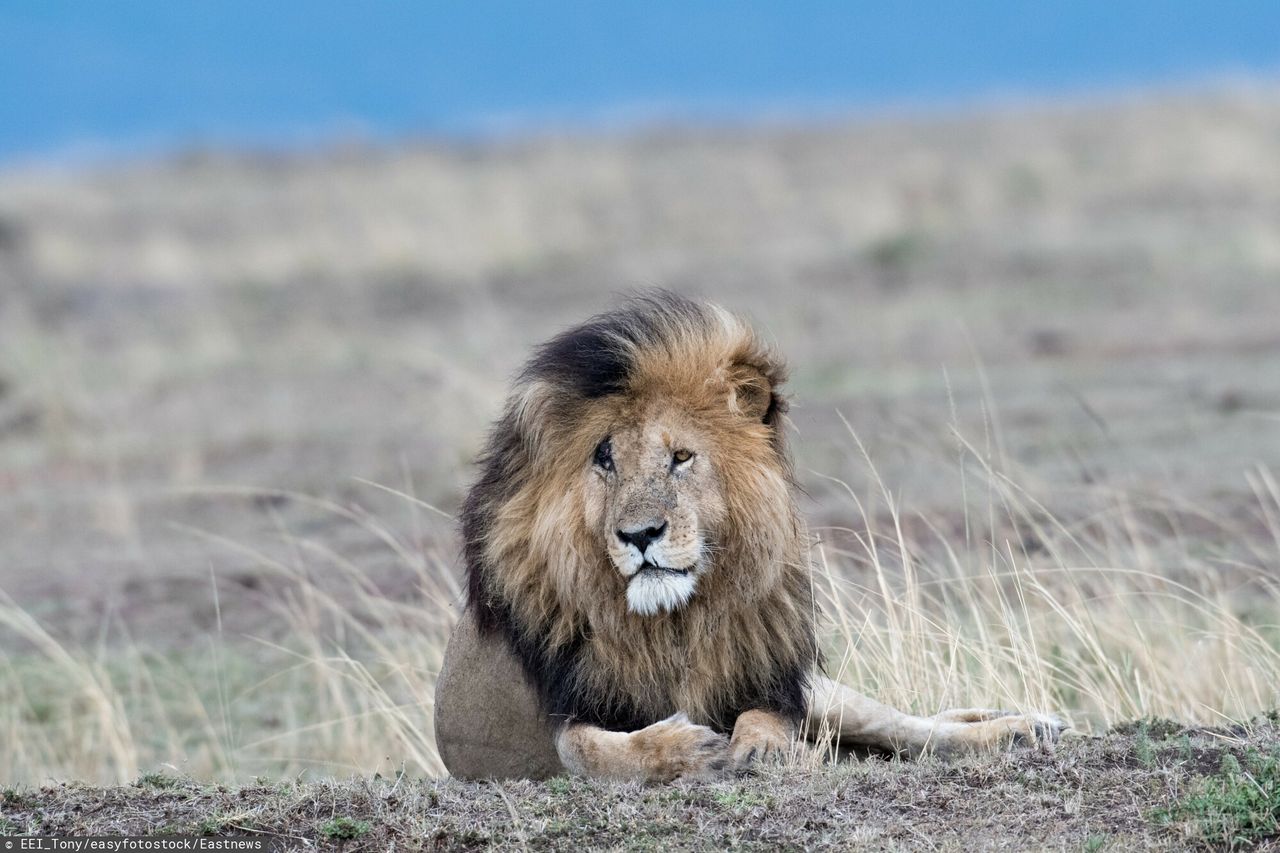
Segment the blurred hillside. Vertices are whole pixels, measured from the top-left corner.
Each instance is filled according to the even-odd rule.
[[[954,457],[953,424],[1069,504],[1074,491],[1098,483],[1215,500],[1215,513],[1252,501],[1243,475],[1259,463],[1280,466],[1280,91],[1258,88],[808,127],[741,127],[380,148],[352,146],[290,155],[196,150],[169,159],[77,170],[10,171],[0,177],[0,585],[38,609],[100,617],[114,608],[148,619],[174,598],[206,597],[211,548],[188,527],[247,543],[282,524],[321,529],[339,547],[354,547],[284,496],[231,505],[209,491],[231,486],[296,491],[401,516],[403,503],[356,480],[408,490],[451,513],[470,475],[468,466],[511,375],[531,343],[608,304],[612,294],[654,285],[713,298],[755,317],[793,361],[797,447],[815,521],[838,521],[844,506],[829,474],[865,489],[866,471],[839,414],[859,433],[888,484],[919,508],[954,512],[960,497],[918,451]],[[440,517],[423,536],[453,558],[451,522]],[[88,572],[98,585],[91,601],[75,592]]]

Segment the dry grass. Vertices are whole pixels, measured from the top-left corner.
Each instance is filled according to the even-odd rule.
[[[892,704],[924,713],[970,705],[1065,711],[1081,732],[1099,732],[1122,720],[1158,716],[1214,726],[1280,705],[1280,595],[1267,568],[1270,551],[1224,569],[1221,559],[1169,550],[1168,518],[1116,495],[1073,526],[1062,523],[967,444],[961,465],[971,497],[982,491],[986,502],[982,517],[966,517],[961,539],[923,525],[919,537],[906,533],[908,513],[885,488],[867,497],[847,492],[855,511],[845,532],[852,546],[819,545],[815,583],[823,610],[829,672]],[[331,547],[279,528],[284,556],[276,557],[208,532],[190,531],[213,547],[251,560],[271,598],[267,622],[280,629],[249,643],[228,641],[219,620],[207,646],[171,661],[134,643],[77,649],[59,641],[12,601],[0,603],[0,622],[30,646],[0,672],[0,691],[10,698],[0,734],[6,744],[0,778],[31,781],[44,777],[123,782],[157,766],[174,766],[195,778],[243,779],[247,774],[443,772],[431,728],[431,695],[460,592],[448,560],[415,549],[410,531],[394,531],[381,519],[328,502],[273,493],[357,526],[396,559],[401,581],[391,593],[377,585],[360,565]],[[1280,543],[1280,492],[1268,471],[1257,472],[1259,514]],[[413,518],[438,511],[399,491]],[[218,603],[215,578],[206,592]],[[885,512],[868,511],[877,497]]]
[[[1044,502],[992,466],[991,456],[962,441],[962,471],[972,469],[965,491],[981,491],[987,505],[964,519],[963,539],[933,527],[928,516],[917,516],[919,536],[904,532],[905,511],[879,479],[885,512],[878,520],[851,489],[848,495],[859,511],[849,535],[855,546],[824,551],[820,581],[833,634],[828,646],[833,672],[896,705],[928,713],[975,702],[1022,709],[1060,709],[1084,730],[1101,730],[1121,720],[1157,716],[1207,723],[1236,719],[1280,705],[1280,613],[1275,565],[1280,497],[1274,478],[1265,470],[1257,473],[1258,516],[1269,525],[1271,540],[1245,558],[1230,559],[1223,553],[1193,554],[1191,548],[1213,541],[1241,544],[1234,524],[1191,540],[1177,536],[1178,516],[1171,504],[1143,505],[1124,493],[1102,492],[1097,504],[1072,523],[1054,516]]]
[[[201,530],[189,532],[220,550],[245,556],[259,571],[251,577],[264,591],[263,635],[229,639],[223,631],[217,579],[212,569],[206,593],[215,604],[215,625],[206,642],[167,656],[142,643],[118,642],[77,649],[60,642],[11,600],[0,601],[0,623],[28,645],[25,653],[11,660],[0,679],[12,700],[0,732],[7,746],[0,775],[13,781],[46,777],[123,782],[152,767],[180,763],[182,772],[201,778],[233,779],[262,772],[362,773],[407,767],[433,775],[443,773],[431,729],[430,698],[454,616],[448,604],[460,595],[451,571],[438,557],[420,552],[376,519],[329,502],[270,493],[315,506],[317,511],[357,526],[399,560],[403,593],[392,595],[376,587],[363,569],[326,545],[279,531],[288,556],[278,559]]]

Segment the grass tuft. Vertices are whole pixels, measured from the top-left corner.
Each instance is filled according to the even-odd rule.
[[[1141,735],[1154,740],[1160,741],[1167,740],[1184,732],[1185,726],[1173,720],[1159,717],[1148,717],[1119,723],[1109,728],[1109,733],[1124,735]]]
[[[368,834],[371,828],[370,822],[344,816],[340,816],[320,824],[319,831],[322,836],[330,840],[353,840]]]
[[[1134,752],[1136,757],[1143,767],[1150,768],[1155,765],[1157,758],[1156,750],[1152,740],[1145,730],[1141,730],[1135,735],[1134,746]]]
[[[18,807],[23,805],[30,800],[29,796],[20,789],[15,787],[5,787],[0,792],[0,803],[9,806]]]
[[[135,787],[163,790],[171,790],[181,787],[183,783],[181,779],[159,771],[143,773],[134,783]]]
[[[216,812],[202,818],[196,822],[194,829],[195,833],[200,835],[211,836],[219,835],[231,828],[232,819],[220,813]]]

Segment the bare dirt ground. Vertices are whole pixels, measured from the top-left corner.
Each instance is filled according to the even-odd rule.
[[[1274,86],[796,128],[681,129],[279,154],[194,151],[157,162],[0,172],[0,605],[0,679],[23,687],[0,694],[0,754],[26,805],[4,804],[6,820],[41,831],[126,827],[146,831],[229,815],[286,835],[337,815],[372,821],[371,848],[409,837],[456,848],[494,841],[580,847],[592,826],[606,845],[643,846],[642,830],[685,844],[1051,847],[1179,845],[1148,817],[1217,763],[1165,755],[1147,767],[1124,738],[1073,744],[1058,758],[999,759],[957,766],[857,765],[788,782],[771,777],[703,789],[479,787],[416,779],[432,772],[429,690],[458,567],[452,520],[485,428],[528,347],[629,290],[657,285],[712,298],[756,318],[789,357],[803,508],[837,559],[874,518],[893,529],[895,506],[912,546],[1005,549],[1072,569],[1055,545],[997,516],[958,462],[962,438],[1071,538],[1090,542],[1089,563],[1177,580],[1240,620],[1260,646],[1276,643],[1276,606],[1259,584],[1280,578],[1280,512],[1267,492],[1280,462],[1280,102]],[[1128,661],[1099,669],[1116,701],[1078,684],[1031,684],[1091,733],[1156,710],[1197,724],[1226,724],[1280,704],[1269,669],[1164,707],[1142,669]],[[1210,658],[1168,661],[1161,683],[1212,678],[1242,652],[1232,639]],[[120,783],[154,770],[201,779],[172,788],[37,787],[52,779]],[[335,621],[323,598],[355,579],[380,608]],[[253,777],[322,779],[377,772],[384,781],[305,781],[259,803]],[[385,689],[371,705],[348,705],[351,680]],[[1126,630],[1160,641],[1168,625],[1135,623]],[[900,686],[894,700],[926,707],[933,699]],[[1211,620],[1186,645],[1226,636]],[[850,559],[848,576],[873,586],[866,565]],[[1084,588],[1081,599],[1104,604],[1119,594]],[[684,801],[704,836],[684,835]]]
[[[762,850],[849,849],[1020,850],[1183,850],[1191,847],[1254,846],[1257,826],[1221,823],[1177,811],[1189,792],[1212,786],[1226,761],[1248,762],[1251,750],[1275,750],[1280,742],[1273,724],[1260,720],[1249,732],[1179,730],[1171,725],[1067,742],[1055,755],[1015,755],[941,763],[929,760],[913,764],[873,759],[817,769],[769,768],[737,781],[640,786],[561,778],[545,782],[465,783],[404,777],[214,786],[156,773],[127,786],[104,789],[69,783],[8,790],[0,812],[14,833],[68,835],[269,835],[290,848],[471,850],[475,849]],[[1270,778],[1270,796],[1280,796],[1280,778]]]

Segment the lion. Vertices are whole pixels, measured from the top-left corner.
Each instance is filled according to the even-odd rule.
[[[824,677],[816,637],[809,534],[797,508],[791,458],[785,442],[784,364],[744,320],[720,307],[661,291],[638,296],[540,345],[520,374],[479,461],[480,475],[465,500],[460,517],[468,587],[462,616],[447,649],[434,700],[439,754],[452,775],[462,778],[542,778],[567,771],[591,777],[649,782],[724,776],[782,756],[800,733],[832,732],[842,747],[862,747],[908,755],[965,753],[1025,745],[1051,749],[1066,725],[1056,716],[970,709],[917,717],[882,704]]]

